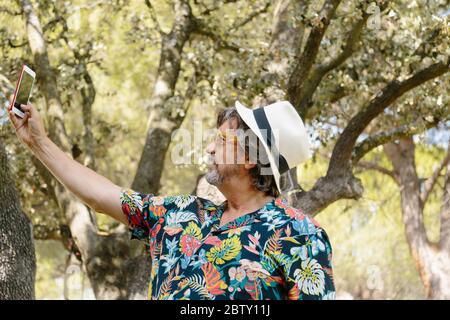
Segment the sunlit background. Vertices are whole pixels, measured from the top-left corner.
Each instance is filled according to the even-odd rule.
[[[144,1],[64,1],[32,1],[44,30],[50,63],[55,75],[64,114],[66,130],[78,161],[86,165],[82,98],[81,92],[87,85],[84,74],[89,73],[95,88],[95,100],[91,106],[92,134],[96,171],[120,186],[129,187],[133,183],[147,134],[152,106],[163,38],[157,28],[169,34],[174,20],[174,1],[162,0]],[[314,94],[309,115],[305,121],[315,155],[297,169],[298,181],[304,190],[310,190],[319,178],[326,174],[333,147],[351,118],[393,79],[403,80],[416,71],[449,58],[449,2],[444,0],[424,1],[404,1],[396,0],[377,11],[386,1],[374,1],[371,13],[351,56],[325,76]],[[257,105],[270,95],[279,96],[278,90],[284,92],[290,70],[286,59],[296,59],[295,49],[281,49],[282,60],[270,55],[273,45],[271,36],[274,16],[287,1],[200,1],[189,1],[193,14],[203,21],[214,35],[204,32],[191,36],[184,46],[177,84],[166,105],[166,109],[184,118],[180,127],[193,132],[195,121],[201,121],[205,128],[214,128],[217,110],[238,100],[248,105]],[[337,200],[314,217],[328,233],[333,247],[334,276],[338,299],[426,299],[426,291],[408,245],[402,213],[400,188],[390,176],[379,171],[356,166],[352,170],[362,182],[364,193],[360,200]],[[22,63],[35,64],[28,44],[24,18],[19,6],[0,0],[0,21],[0,76],[1,81],[0,138],[4,142],[11,174],[20,197],[22,210],[33,222],[36,256],[36,299],[96,299],[84,267],[62,238],[60,226],[65,224],[57,205],[48,195],[48,187],[35,168],[31,153],[19,144],[4,110]],[[449,139],[449,77],[448,73],[404,94],[372,122],[359,138],[358,142],[377,133],[410,124],[423,128],[414,135],[416,169],[421,182],[432,176],[447,155]],[[325,62],[341,53],[346,35],[372,1],[342,1],[321,43],[316,62]],[[206,172],[201,150],[192,151],[200,164],[174,165],[169,156],[180,137],[174,135],[165,157],[159,194],[194,193],[199,176]],[[424,224],[430,242],[439,241],[447,166],[443,169],[424,207]],[[303,14],[287,18],[287,25],[293,29],[305,23],[303,46],[324,1],[298,1],[306,6]],[[392,164],[379,145],[362,159],[392,171]],[[32,99],[43,117],[47,116],[45,97],[40,86],[35,86]],[[100,234],[109,234],[118,224],[97,213]],[[226,45],[241,48],[241,52],[225,49]],[[66,19],[67,29],[63,28],[59,15]],[[270,76],[279,69],[282,78]],[[429,125],[436,119],[439,124]]]

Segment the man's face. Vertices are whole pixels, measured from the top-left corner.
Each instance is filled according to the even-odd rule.
[[[237,140],[235,126],[236,128],[236,119],[231,119],[224,122],[218,129],[218,133],[214,141],[208,145],[206,152],[210,155],[212,164],[210,164],[209,169],[205,177],[208,182],[213,185],[219,186],[234,177],[239,177],[240,175],[247,174],[246,166],[244,164],[245,152],[239,145]]]

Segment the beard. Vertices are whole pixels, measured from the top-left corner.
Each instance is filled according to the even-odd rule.
[[[229,179],[234,175],[237,174],[239,169],[234,165],[225,166],[221,173],[218,166],[216,165],[211,165],[211,166],[205,176],[206,181],[210,184],[216,186],[216,187],[221,185],[225,181]]]
[[[221,185],[223,183],[224,179],[223,175],[220,174],[217,168],[218,167],[213,166],[215,167],[210,168],[207,173],[206,172],[205,178],[208,183],[212,185],[217,186]]]

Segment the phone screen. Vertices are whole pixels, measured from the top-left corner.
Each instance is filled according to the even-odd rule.
[[[25,105],[29,103],[28,102],[31,91],[33,85],[34,79],[31,75],[24,71],[22,77],[17,93],[16,98],[14,105],[19,110],[23,111],[20,107],[21,103]]]

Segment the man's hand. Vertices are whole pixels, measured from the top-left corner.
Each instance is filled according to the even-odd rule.
[[[7,113],[9,113],[9,117],[15,129],[16,134],[21,142],[30,148],[39,145],[47,137],[42,119],[39,113],[35,107],[31,105],[20,105],[25,114],[25,118],[21,118],[14,114],[12,110]]]

